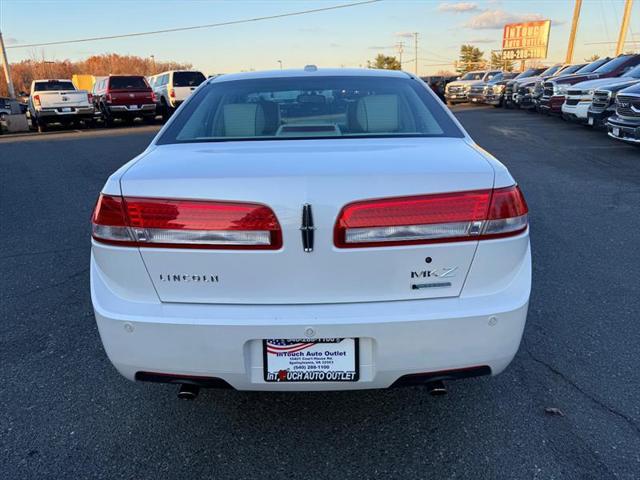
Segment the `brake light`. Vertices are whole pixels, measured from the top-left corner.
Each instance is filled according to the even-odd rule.
[[[88,99],[88,103],[92,103],[93,101],[93,95],[90,93],[88,93],[87,96]]]
[[[349,248],[434,243],[475,240],[504,237],[519,234],[528,227],[528,208],[520,189],[516,186],[499,189],[462,192],[394,198],[355,202],[345,206],[338,217],[334,232],[334,242],[337,247]]]
[[[33,98],[34,102],[36,106],[41,106],[41,102],[40,97],[39,95],[35,95]]]
[[[92,217],[92,235],[95,240],[104,243],[126,246],[174,248],[237,249],[257,249],[276,250],[282,247],[282,234],[277,218],[271,209],[264,205],[249,203],[152,199],[100,195]]]
[[[154,92],[151,92],[151,100],[154,102],[156,102],[157,97],[156,96]]]
[[[111,103],[112,101],[112,97],[110,93],[106,93],[105,95],[105,99],[106,103]]]
[[[169,91],[169,95],[171,98],[175,98],[175,91],[172,87]]]

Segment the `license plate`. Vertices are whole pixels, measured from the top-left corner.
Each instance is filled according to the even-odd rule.
[[[68,107],[64,107],[60,110],[64,113],[67,113],[72,111],[72,108]]]
[[[139,106],[137,105],[130,105],[129,108],[131,110],[138,110],[139,108]]]
[[[356,382],[359,378],[359,338],[325,338],[316,340],[302,339],[267,339],[263,341],[264,381],[269,382]]]
[[[589,117],[588,120],[588,125],[594,125],[594,117]]]
[[[620,136],[620,129],[615,127],[612,130],[613,135],[617,137]]]

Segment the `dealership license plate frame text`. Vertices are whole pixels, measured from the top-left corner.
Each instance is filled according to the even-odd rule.
[[[276,382],[289,383],[312,382],[357,382],[359,378],[359,338],[322,338],[320,339],[263,339],[263,363],[264,381],[271,383]]]

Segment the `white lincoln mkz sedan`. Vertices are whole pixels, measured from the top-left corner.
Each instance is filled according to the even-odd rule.
[[[420,384],[442,392],[442,380],[497,374],[505,369],[518,350],[526,319],[531,283],[531,267],[527,207],[523,195],[505,167],[475,144],[457,121],[422,81],[405,72],[355,69],[321,69],[311,66],[298,70],[224,75],[204,82],[167,123],[144,152],[113,173],[102,190],[92,217],[91,294],[100,335],[108,357],[122,375],[130,379],[180,384],[182,397],[194,397],[201,386],[274,391],[363,389]]]

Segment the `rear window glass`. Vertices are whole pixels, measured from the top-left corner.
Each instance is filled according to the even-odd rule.
[[[120,77],[110,77],[109,82],[109,88],[113,90],[132,90],[149,89],[148,85],[143,77],[135,77],[124,76]]]
[[[173,87],[192,87],[199,86],[202,82],[206,80],[205,76],[200,72],[174,72],[173,77]]]
[[[71,81],[61,81],[53,80],[55,81],[41,82],[35,83],[34,87],[34,91],[50,91],[71,90],[75,90],[75,87]]]
[[[159,144],[193,142],[241,140],[275,140],[329,137],[343,138],[347,137],[464,136],[460,130],[422,82],[411,79],[359,76],[339,76],[335,77],[298,77],[231,81],[210,84],[199,90],[178,114],[158,141]]]

